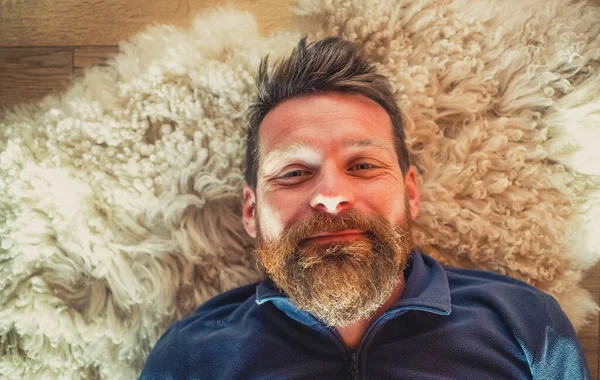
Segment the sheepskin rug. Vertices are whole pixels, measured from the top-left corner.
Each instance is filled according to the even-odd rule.
[[[253,241],[245,234],[241,221],[242,158],[245,150],[245,127],[242,116],[252,94],[255,73],[262,55],[286,55],[304,34],[311,40],[338,34],[360,45],[391,80],[405,119],[408,146],[420,174],[422,208],[415,225],[415,246],[447,264],[491,270],[519,278],[555,296],[578,330],[598,308],[581,283],[582,273],[600,258],[600,9],[584,3],[561,0],[464,2],[460,0],[301,0],[295,9],[297,24],[273,36],[261,37],[252,15],[227,8],[201,14],[189,30],[157,25],[121,44],[120,53],[107,67],[90,69],[63,94],[6,112],[0,122],[0,378],[129,379],[137,377],[149,351],[166,327],[220,292],[258,280],[265,276],[252,257]]]

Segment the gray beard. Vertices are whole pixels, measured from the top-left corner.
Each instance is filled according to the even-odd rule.
[[[312,314],[329,326],[343,327],[362,319],[369,319],[390,297],[406,266],[412,244],[412,220],[407,206],[407,219],[394,227],[380,217],[369,217],[350,211],[348,216],[340,220],[328,216],[322,217],[318,216],[309,223],[291,226],[277,241],[265,241],[258,227],[256,253],[259,261],[278,288],[289,297],[292,302],[300,308]],[[372,232],[367,237],[355,240],[326,244],[309,244],[299,247],[302,240],[318,231],[333,231],[345,229],[354,229]]]

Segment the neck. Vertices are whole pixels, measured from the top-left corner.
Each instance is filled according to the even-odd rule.
[[[400,298],[405,286],[404,276],[403,273],[393,290],[392,293],[385,303],[381,305],[369,319],[361,319],[348,325],[341,327],[335,327],[337,331],[341,336],[346,344],[352,351],[356,351],[364,333],[371,324],[381,315],[386,311]]]

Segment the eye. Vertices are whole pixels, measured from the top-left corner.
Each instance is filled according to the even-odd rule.
[[[294,169],[294,170],[289,171],[278,177],[276,178],[281,179],[294,178],[302,176],[302,173],[308,173],[310,172],[298,169]]]
[[[359,170],[365,170],[373,168],[375,168],[375,165],[365,162],[361,162],[352,166],[352,168],[356,168]]]
[[[282,185],[297,185],[309,179],[312,173],[312,172],[304,170],[298,169],[294,169],[286,172],[275,178],[276,182]]]

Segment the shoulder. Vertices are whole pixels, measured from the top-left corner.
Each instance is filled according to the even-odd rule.
[[[517,279],[489,271],[448,267],[444,267],[447,274],[453,309],[463,307],[478,310],[482,313],[493,314],[497,322],[507,326],[516,334],[530,336],[533,341],[537,334],[537,330],[546,310],[546,305],[552,297],[533,286]]]
[[[448,278],[453,310],[468,310],[476,315],[479,324],[489,320],[495,328],[506,328],[520,346],[535,378],[555,378],[586,379],[587,369],[580,345],[572,325],[557,301],[550,295],[531,285],[517,279],[487,271],[449,267],[444,267]],[[562,366],[558,369],[554,362],[559,357],[564,358]]]
[[[250,308],[254,307],[254,303],[257,283],[247,285],[229,290],[218,295],[210,299],[204,303],[191,315],[181,321],[183,326],[196,319],[208,320],[228,317],[233,313]]]
[[[237,326],[245,320],[244,316],[252,312],[256,307],[255,298],[257,283],[251,284],[229,290],[210,299],[204,303],[193,313],[177,322],[179,333],[187,338],[207,333],[215,329],[219,330],[225,327],[233,327]],[[188,343],[189,339],[179,339],[180,345]]]
[[[253,308],[257,282],[227,291],[210,299],[203,304],[193,313],[174,323],[165,331],[152,349],[146,361],[140,379],[183,378],[193,370],[189,364],[194,357],[199,358],[198,353],[199,346],[202,351],[202,358],[208,360],[215,355],[223,354],[216,345],[211,345],[210,338],[222,341],[223,330],[239,328],[246,314]]]
[[[181,368],[177,359],[178,345],[177,343],[178,329],[177,323],[174,323],[166,330],[157,342],[146,359],[144,367],[140,376],[140,380],[149,380],[167,378],[184,378],[183,373]]]
[[[526,297],[528,301],[533,301],[539,306],[544,305],[545,299],[548,295],[541,290],[521,280],[501,274],[489,271],[483,270],[459,268],[443,266],[449,281],[450,291],[458,296],[464,293],[476,293],[485,294],[489,293],[490,296],[502,297],[508,302],[519,302],[518,296]]]

